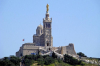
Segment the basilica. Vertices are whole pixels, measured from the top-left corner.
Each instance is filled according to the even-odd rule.
[[[50,55],[51,56],[53,52],[57,55],[57,57],[63,58],[64,53],[65,54],[68,54],[72,56],[77,56],[77,55],[74,49],[74,44],[70,43],[68,46],[54,47],[53,48],[53,44],[52,29],[52,18],[49,18],[49,11],[48,13],[49,9],[49,5],[47,4],[46,8],[47,6],[47,8],[45,16],[45,18],[43,18],[43,27],[41,24],[37,27],[36,32],[37,33],[33,35],[33,43],[28,43],[22,44],[22,45],[19,50],[19,51],[16,52],[16,56],[19,57],[27,55],[35,54],[34,55],[38,54],[43,55]]]

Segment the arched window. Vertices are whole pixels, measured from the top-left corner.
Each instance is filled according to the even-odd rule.
[[[50,24],[48,24],[48,28],[50,28]]]
[[[46,24],[46,28],[50,28],[52,26],[50,24]]]

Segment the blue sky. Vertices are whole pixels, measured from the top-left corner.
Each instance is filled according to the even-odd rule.
[[[75,48],[75,51],[78,52],[82,52],[88,56],[89,57],[93,57],[100,58],[100,0],[0,0],[0,58],[2,58],[6,56],[15,55],[16,51],[18,51],[22,44],[29,42],[32,43],[33,38],[31,37],[36,33],[36,29],[37,27],[40,23],[43,24],[43,18],[45,18],[46,10],[46,6],[48,2],[49,5],[49,9],[50,19],[52,16],[52,30],[53,42],[53,46],[57,46],[55,47],[62,46],[66,46],[70,43],[73,43]],[[22,39],[26,39],[25,40],[23,43]]]

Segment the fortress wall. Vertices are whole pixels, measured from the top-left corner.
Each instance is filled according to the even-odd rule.
[[[67,54],[76,55],[76,53],[74,49],[74,45],[72,44],[67,45],[69,46],[64,46],[63,49],[63,54]]]
[[[22,48],[21,46],[18,52],[16,52],[16,56],[19,57],[20,57],[21,53],[23,55],[28,55],[32,53],[34,53],[38,51],[39,46],[34,46],[34,43],[26,43],[22,45]]]
[[[20,56],[23,52],[22,48],[21,46],[18,52],[16,52],[16,56],[19,57],[20,57]]]
[[[19,55],[20,57],[21,50],[20,48],[19,51]]]
[[[23,53],[22,49],[24,48],[20,47],[20,54],[22,54]]]
[[[64,46],[63,49],[63,54],[67,54],[66,51],[66,46]]]
[[[40,36],[33,36],[33,43],[36,43],[36,46],[39,46],[40,42]]]
[[[55,47],[59,50],[55,51],[60,54],[61,54],[61,47]]]
[[[53,37],[51,37],[51,45],[53,48]]]
[[[27,55],[31,55],[31,53],[35,53],[38,54],[38,49],[30,49],[28,50],[23,50],[23,56]]]
[[[20,51],[16,52],[16,56],[19,57],[19,52]]]
[[[24,45],[23,48],[24,49],[38,49],[39,47],[40,46],[35,46],[32,44],[26,44],[28,45]]]
[[[44,35],[43,33],[40,37],[40,46],[44,46]]]
[[[28,44],[24,44],[23,47],[23,56],[28,55],[30,55],[32,53],[36,53],[37,55],[39,47],[40,46],[34,46],[34,43],[31,44],[27,43]]]

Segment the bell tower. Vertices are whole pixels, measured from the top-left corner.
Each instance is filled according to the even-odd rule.
[[[52,38],[53,40],[52,36],[51,31],[52,33],[52,24],[51,26],[52,22],[52,17],[50,20],[48,11],[49,9],[49,5],[47,4],[46,8],[47,6],[46,16],[44,20],[43,18],[43,27],[44,39],[44,46],[52,46],[50,47],[54,46],[52,44]]]

